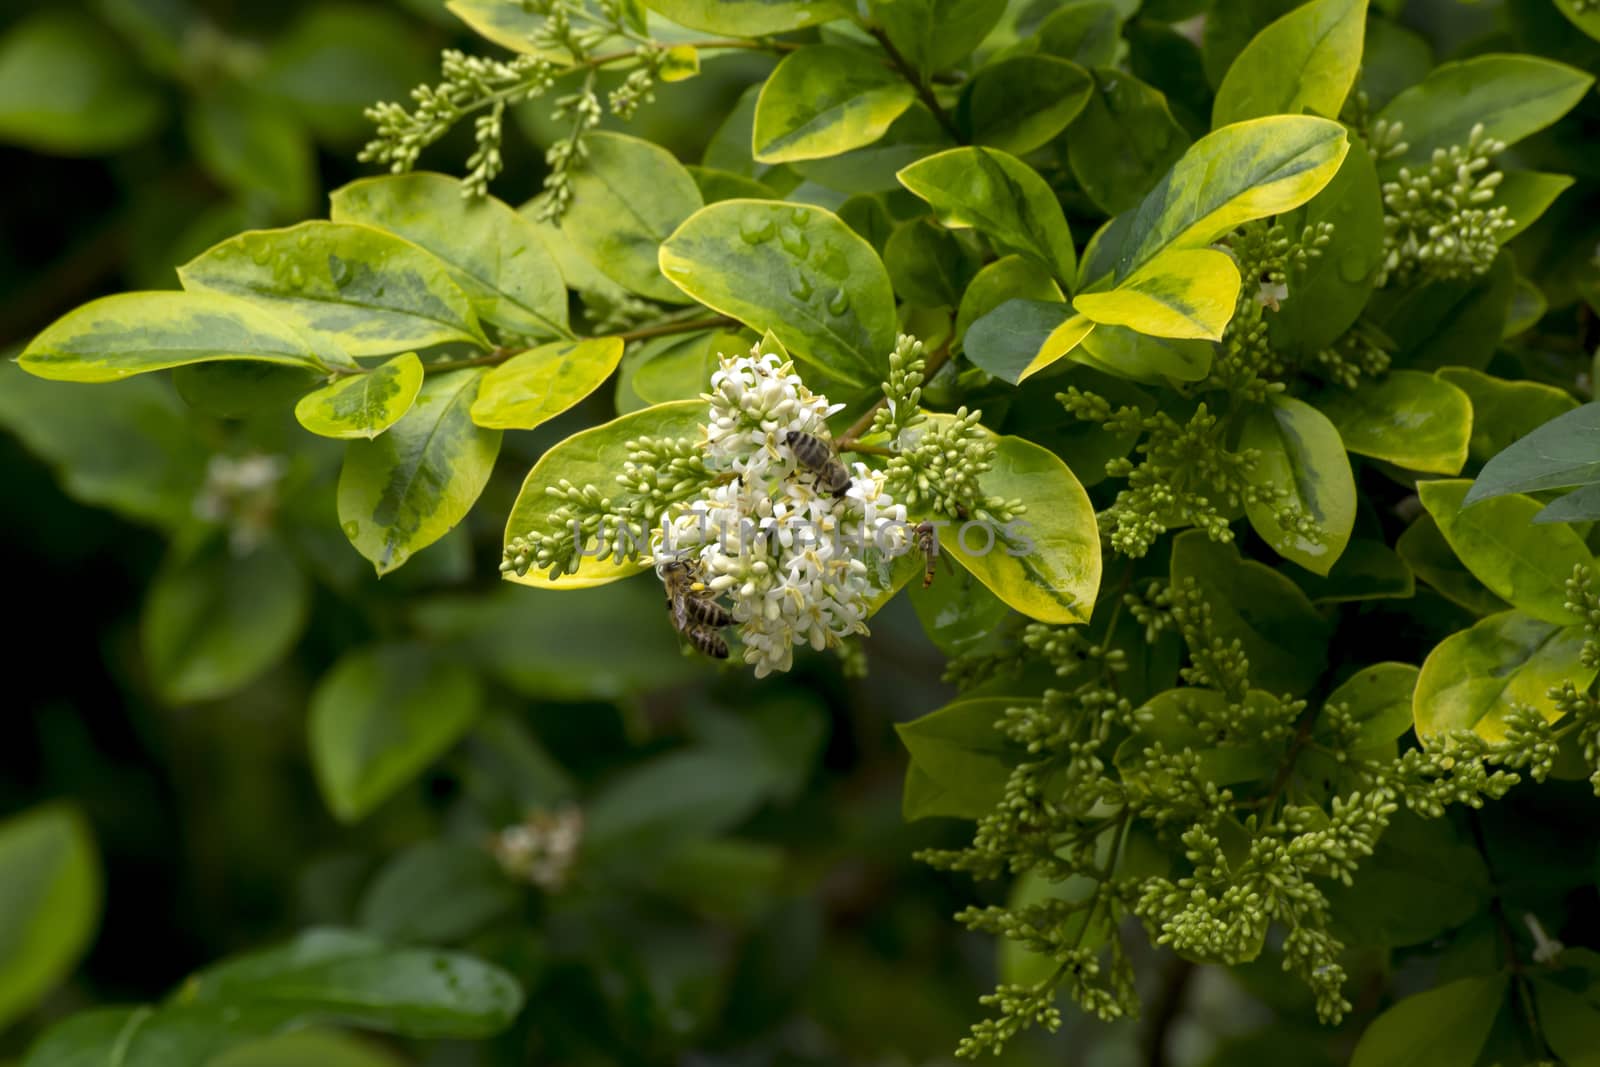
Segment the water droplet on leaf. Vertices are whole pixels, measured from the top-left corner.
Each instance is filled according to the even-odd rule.
[[[796,273],[790,279],[790,291],[792,295],[801,300],[808,300],[813,292],[813,287],[808,279],[802,273]]]
[[[849,309],[849,297],[842,288],[834,292],[827,305],[829,312],[834,315],[842,315]]]
[[[773,222],[764,213],[752,213],[746,215],[741,224],[740,231],[742,239],[747,243],[753,245],[763,243],[772,237],[774,230]]]
[[[804,235],[798,229],[788,225],[779,228],[779,240],[782,246],[787,252],[796,257],[804,257],[809,250],[809,243]]]

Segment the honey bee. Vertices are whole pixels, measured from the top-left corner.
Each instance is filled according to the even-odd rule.
[[[663,563],[658,572],[667,590],[667,604],[674,627],[700,652],[715,659],[728,659],[729,647],[718,631],[734,622],[731,612],[717,600],[701,581],[697,565],[681,558]]]
[[[924,557],[925,565],[923,580],[923,588],[929,588],[934,581],[940,549],[935,526],[932,522],[925,521],[918,524],[914,529],[918,549]]]
[[[837,498],[844,497],[851,485],[851,476],[848,469],[838,456],[831,442],[813,434],[797,431],[791,431],[786,434],[785,442],[801,465],[813,473],[818,487],[832,493]]]

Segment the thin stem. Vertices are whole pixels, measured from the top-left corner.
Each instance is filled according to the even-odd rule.
[[[836,440],[836,447],[842,450],[861,452],[868,454],[893,454],[890,452],[877,453],[856,444],[858,439],[871,428],[875,414],[887,405],[888,397],[882,397],[871,407]],[[950,342],[948,341],[927,358],[923,371],[923,383],[929,383],[935,372],[947,362],[950,354]]]
[[[932,113],[945,131],[959,144],[966,143],[950,115],[938,100],[930,85],[904,57],[881,26],[872,25],[866,27],[868,33],[876,39],[887,55],[891,64],[916,91],[919,98]]]
[[[736,324],[736,320],[725,315],[707,319],[698,319],[661,323],[613,335],[626,343],[657,337],[717,328]],[[527,347],[498,347],[490,352],[477,356],[424,364],[424,373],[440,373],[477,366],[496,365],[531,349]],[[364,366],[357,371],[345,367],[338,370],[344,374],[368,372]]]
[[[1498,875],[1490,856],[1479,815],[1474,809],[1466,812],[1475,847],[1483,860],[1493,891],[1490,901],[1490,912],[1498,932],[1506,959],[1506,966],[1512,977],[1511,996],[1513,1009],[1521,1014],[1526,1027],[1521,1036],[1530,1061],[1545,1059],[1548,1054],[1539,1023],[1531,984],[1527,979],[1524,965],[1518,956],[1516,939],[1505,910]]]

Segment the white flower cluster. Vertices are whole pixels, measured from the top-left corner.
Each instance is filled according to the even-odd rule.
[[[809,390],[788,363],[756,346],[748,356],[722,357],[721,369],[713,375],[704,445],[707,467],[731,476],[678,513],[659,535],[655,550],[658,566],[670,559],[694,558],[709,590],[726,599],[737,625],[744,656],[758,677],[791,668],[794,646],[805,643],[820,651],[853,634],[865,633],[875,564],[908,551],[913,540],[903,505],[896,505],[884,490],[884,474],[854,463],[849,488],[841,497],[819,489],[813,474],[799,462],[786,442],[791,431],[828,437],[826,418],[841,409]]]

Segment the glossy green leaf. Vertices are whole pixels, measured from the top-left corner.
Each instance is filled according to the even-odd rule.
[[[640,401],[639,407],[679,400],[694,399],[704,393],[711,377],[719,367],[719,353],[748,350],[750,341],[740,335],[715,331],[683,338],[661,339],[664,343],[645,355],[634,371],[632,386]]]
[[[1540,506],[1534,499],[1516,494],[1500,497],[1468,507],[1464,503],[1471,483],[1463,479],[1423,482],[1418,488],[1422,502],[1461,561],[1487,588],[1522,612],[1549,623],[1563,626],[1576,618],[1566,608],[1565,586],[1576,566],[1593,564],[1593,557],[1578,534],[1564,527],[1535,527],[1532,521]]]
[[[764,164],[833,156],[877,141],[915,98],[914,87],[885,66],[875,56],[861,50],[833,45],[814,45],[789,53],[776,67],[763,86],[756,105],[752,144],[754,158]]]
[[[1016,299],[1061,304],[1065,297],[1047,269],[1031,259],[1015,254],[1000,258],[984,266],[971,280],[961,295],[955,328],[955,338],[959,342],[975,322],[1011,299]]]
[[[1098,68],[1093,71],[1094,91],[1067,136],[1067,155],[1071,173],[1097,207],[1109,215],[1118,215],[1137,207],[1190,146],[1190,138],[1172,114],[1164,94],[1139,79],[1121,70]]]
[[[146,137],[161,119],[162,101],[155,87],[146,81],[120,41],[79,10],[46,8],[10,26],[0,42],[0,140],[46,152],[72,155],[111,152]]]
[[[1502,333],[1502,340],[1519,336],[1536,326],[1549,310],[1548,303],[1541,289],[1533,281],[1518,275]]]
[[[1493,206],[1504,206],[1513,225],[1497,233],[1495,238],[1502,244],[1508,242],[1539,220],[1560,195],[1573,184],[1574,179],[1566,175],[1541,173],[1533,171],[1514,170],[1504,172],[1502,180],[1495,190]]]
[[[1400,556],[1381,541],[1358,538],[1352,540],[1325,577],[1300,570],[1294,571],[1291,576],[1316,606],[1380,599],[1408,598],[1414,595],[1415,584],[1413,571]]]
[[[977,250],[968,245],[966,235],[941,227],[924,217],[909,220],[897,227],[884,247],[883,260],[896,293],[907,302],[927,307],[956,307],[982,262]]]
[[[331,197],[331,217],[334,222],[360,223],[392,232],[435,255],[451,268],[451,275],[471,299],[479,318],[517,335],[535,337],[568,336],[567,292],[561,269],[531,222],[493,196],[464,197],[460,181],[437,174],[411,173],[358,180],[335,191]]]
[[[1314,197],[1336,175],[1350,146],[1346,132],[1338,123],[1310,116],[1276,116],[1236,123],[1216,131],[1192,145],[1162,181],[1140,203],[1129,226],[1117,260],[1117,275],[1125,278],[1168,248],[1201,248],[1245,222],[1294,209]]]
[[[1596,436],[1600,429],[1600,402],[1592,402],[1565,413],[1531,431],[1488,461],[1473,484],[1464,502],[1470,504],[1509,494],[1573,487],[1600,482],[1600,445]]]
[[[480,683],[472,670],[423,646],[394,644],[371,647],[347,654],[320,680],[311,698],[309,710],[310,751],[317,781],[330,810],[340,821],[350,823],[364,818],[420,774],[459,739],[479,714],[482,698]]]
[[[899,52],[921,73],[930,74],[953,65],[978,47],[1005,12],[1006,0],[871,0],[871,10]]]
[[[1014,385],[1068,355],[1096,326],[1065,303],[1035,300],[1011,299],[973,322],[965,337],[964,352],[970,363]]]
[[[572,172],[572,201],[561,221],[561,232],[585,259],[606,276],[629,291],[661,302],[687,303],[679,289],[664,277],[658,265],[658,250],[677,227],[704,205],[692,175],[665,149],[644,140],[613,133],[595,132],[585,136],[587,152],[583,165]]]
[[[1098,529],[1088,496],[1066,465],[1050,451],[1018,437],[997,436],[993,467],[979,478],[982,493],[1021,501],[1028,510],[1003,527],[982,523],[949,523],[938,528],[940,547],[1012,608],[1037,621],[1060,624],[1087,623],[1099,588],[1101,561]]]
[[[247,301],[223,294],[160,291],[123,293],[94,300],[64,315],[35,337],[17,360],[23,369],[39,377],[65,381],[102,382],[193,363],[228,359],[264,361],[325,371],[335,366],[354,366],[353,361],[330,342],[304,334]]]
[[[1362,861],[1360,883],[1350,887],[1334,882],[1323,889],[1333,907],[1335,933],[1354,945],[1386,947],[1425,943],[1467,922],[1484,910],[1494,894],[1482,855],[1446,818],[1425,819],[1403,810],[1396,813],[1371,856]],[[1405,709],[1405,727],[1409,727],[1409,689]]]
[[[447,265],[420,247],[390,233],[363,225],[315,221],[285,229],[252,231],[223,242],[178,269],[180,279],[189,293],[217,293],[246,299],[290,325],[334,336],[341,347],[355,356],[388,354],[456,340],[488,346],[469,298],[455,282]]]
[[[1507,610],[1510,606],[1481,583],[1460,561],[1430,515],[1423,513],[1405,530],[1396,543],[1396,552],[1415,575],[1442,596],[1476,615],[1483,616]]]
[[[1482,370],[1491,359],[1503,333],[1517,278],[1509,253],[1501,253],[1487,273],[1472,278],[1433,282],[1400,290],[1386,289],[1374,294],[1364,315],[1392,342],[1395,365],[1424,371],[1455,366]]]
[[[277,541],[269,539],[244,550],[235,550],[225,536],[212,536],[192,550],[175,550],[150,587],[141,622],[142,647],[155,685],[165,699],[176,704],[215,699],[241,688],[284,657],[298,638],[306,622],[310,598],[309,586],[297,563]]]
[[[319,1067],[404,1067],[405,1062],[395,1053],[374,1041],[332,1030],[304,1030],[247,1042],[209,1061],[205,1067],[298,1067],[315,1062]]]
[[[302,397],[295,406],[296,418],[304,428],[318,435],[338,439],[373,438],[385,431],[409,411],[422,387],[424,375],[422,364],[414,353],[406,353],[389,360],[367,373],[347,376]]]
[[[1570,679],[1581,691],[1595,677],[1596,669],[1582,664],[1583,630],[1579,625],[1556,626],[1514,611],[1489,616],[1468,629],[1449,636],[1430,652],[1422,667],[1414,696],[1413,713],[1417,736],[1425,743],[1443,731],[1471,729],[1490,741],[1504,741],[1506,731],[1504,717],[1516,704],[1535,707],[1549,720],[1559,716],[1548,691]]]
[[[1025,163],[1004,152],[989,148],[968,147],[953,149],[921,160],[898,173],[902,184],[931,205],[938,220],[950,227],[974,227],[1006,249],[1032,257],[1051,270],[1064,287],[1070,285],[1076,274],[1076,255],[1067,221],[1054,194],[1042,177]]]
[[[1121,41],[1122,15],[1117,4],[1103,0],[1076,0],[1047,16],[1035,32],[1041,52],[1070,60],[1085,67],[1110,67],[1116,62]]]
[[[1535,524],[1584,522],[1600,518],[1600,485],[1590,484],[1560,497],[1543,508],[1534,518]]]
[[[1327,575],[1346,547],[1354,524],[1357,501],[1353,476],[1338,429],[1317,409],[1302,401],[1278,395],[1246,412],[1239,446],[1260,452],[1259,461],[1247,475],[1253,485],[1278,490],[1275,502],[1246,502],[1246,512],[1253,527],[1276,552],[1318,574]],[[1285,507],[1293,508],[1310,523],[1307,530],[1281,525],[1279,515]]]
[[[1362,56],[1367,0],[1313,0],[1275,21],[1258,33],[1232,63],[1217,92],[1212,117],[1213,127],[1269,115],[1308,113],[1336,118],[1355,81]]]
[[[1406,151],[1383,161],[1379,170],[1386,178],[1405,166],[1429,160],[1435,150],[1467,145],[1473,127],[1482,124],[1485,135],[1511,145],[1557,121],[1581,100],[1593,85],[1594,77],[1571,67],[1532,55],[1488,54],[1439,65],[1419,84],[1398,94],[1377,116],[1390,123],[1402,123]]]
[[[1467,394],[1440,378],[1418,371],[1396,370],[1375,383],[1363,383],[1357,390],[1329,389],[1316,398],[1316,405],[1337,429],[1348,451],[1383,460],[1414,471],[1450,475],[1458,474],[1467,461],[1473,411]]]
[[[1474,1061],[1487,1039],[1505,995],[1507,978],[1502,974],[1460,979],[1407,997],[1381,1015],[1365,1030],[1352,1058],[1350,1067],[1454,1067]]]
[[[1275,20],[1287,14],[1299,5],[1302,0],[1237,0],[1231,3],[1214,5],[1208,10],[1203,45],[1203,64],[1205,75],[1212,86],[1220,86],[1228,69],[1253,38]]]
[[[422,840],[391,858],[375,876],[363,896],[359,907],[360,927],[389,942],[431,944],[457,942],[481,929],[485,924],[512,911],[517,906],[517,890],[487,851],[475,844],[445,839]]]
[[[1102,326],[1087,334],[1073,354],[1073,359],[1106,373],[1140,383],[1161,384],[1168,379],[1185,382],[1204,380],[1211,366],[1216,346],[1203,340],[1163,338],[1149,336],[1121,326]]]
[[[1218,691],[1187,686],[1160,692],[1139,709],[1140,722],[1135,732],[1118,748],[1114,760],[1119,769],[1130,770],[1142,764],[1144,752],[1158,742],[1168,754],[1188,750],[1197,754],[1202,775],[1221,786],[1271,777],[1282,760],[1282,744],[1262,740],[1259,735],[1227,736],[1225,731],[1204,728],[1201,724],[1224,717],[1229,707],[1229,697]],[[1258,709],[1274,702],[1271,694],[1251,689],[1244,702],[1247,709]]]
[[[1472,403],[1473,419],[1469,453],[1473,461],[1486,462],[1538,427],[1576,408],[1578,403],[1564,390],[1534,381],[1512,381],[1495,377],[1467,367],[1444,367],[1435,372],[1437,376],[1466,392]]]
[[[734,199],[706,207],[684,222],[660,248],[661,271],[691,297],[760,331],[770,329],[795,357],[850,385],[867,388],[883,380],[898,328],[891,285],[886,271],[873,248],[832,213],[814,206]]]
[[[931,112],[921,103],[913,103],[893,122],[882,136],[872,143],[831,157],[796,161],[788,167],[794,174],[819,187],[822,194],[837,192],[851,194],[902,192],[896,176],[899,170],[921,158],[951,147],[956,143]],[[792,189],[789,198],[800,199]],[[833,206],[819,199],[821,206]]]
[[[1361,669],[1329,694],[1325,703],[1330,707],[1339,705],[1357,726],[1353,748],[1368,748],[1395,742],[1411,728],[1413,697],[1419,674],[1418,668],[1410,664],[1383,662]],[[1332,740],[1335,734],[1323,728],[1323,720],[1319,720],[1317,735]]]
[[[184,985],[181,999],[184,1004],[273,1008],[302,1017],[336,1019],[354,1025],[419,1038],[465,1038],[493,1036],[510,1024],[522,1006],[522,994],[514,979],[499,968],[462,954],[429,949],[389,948],[375,938],[335,929],[312,929],[285,945],[235,958],[194,975]]]
[[[1289,293],[1277,312],[1267,318],[1273,347],[1311,357],[1330,346],[1354,324],[1369,300],[1385,255],[1383,209],[1376,167],[1369,151],[1350,151],[1329,184],[1307,204],[1279,220],[1291,235],[1325,223],[1333,225],[1336,238],[1320,255],[1290,265],[1287,280]]]
[[[1538,1004],[1541,1034],[1551,1050],[1566,1067],[1600,1067],[1600,1050],[1595,1045],[1594,1036],[1600,1025],[1600,997],[1591,968],[1589,984],[1581,994],[1558,984],[1559,979],[1547,980],[1535,979],[1532,986],[1533,996]],[[1588,15],[1595,23],[1588,32],[1600,39],[1600,11]]]
[[[0,1029],[25,1013],[68,976],[90,944],[99,924],[102,894],[100,862],[89,825],[75,808],[61,804],[29,809],[0,822],[0,946]]]
[[[486,373],[470,409],[471,419],[479,426],[501,429],[532,429],[578,403],[608,379],[621,360],[624,344],[620,337],[605,337],[571,341],[557,341],[520,353]]]
[[[1190,578],[1211,608],[1215,635],[1226,642],[1238,640],[1251,665],[1252,682],[1268,692],[1298,694],[1309,690],[1321,675],[1328,655],[1329,625],[1291,580],[1264,564],[1241,558],[1236,545],[1213,543],[1202,531],[1185,531],[1173,540],[1170,574],[1176,583]]]
[[[896,731],[910,755],[902,808],[906,820],[940,816],[975,819],[989,813],[1000,800],[1017,756],[995,725],[1015,701],[1008,698],[970,698],[957,701],[910,722],[896,724]]]
[[[380,576],[400,567],[415,553],[438,540],[464,518],[489,478],[500,444],[500,432],[475,426],[469,415],[483,372],[471,369],[428,376],[410,411],[375,440],[350,442],[340,474],[337,499],[339,519],[348,539],[376,568]]]
[[[516,499],[505,532],[506,543],[534,532],[545,534],[561,532],[550,524],[551,500],[548,492],[564,480],[574,485],[611,485],[631,453],[626,442],[642,437],[699,439],[707,416],[706,402],[696,399],[653,406],[579,432],[548,449],[529,472]],[[640,562],[600,561],[586,554],[577,572],[552,579],[547,573],[532,568],[522,577],[508,571],[505,579],[538,588],[575,589],[604,584],[646,569]]]
[[[647,6],[680,25],[711,33],[737,37],[762,37],[798,29],[846,16],[847,12],[838,4],[827,0],[647,0]]]
[[[687,169],[693,178],[706,204],[733,199],[767,199],[777,197],[774,190],[758,181],[740,174],[701,166],[688,166]]]
[[[1024,155],[1050,142],[1076,118],[1095,89],[1090,73],[1075,63],[1047,55],[1018,55],[997,61],[979,70],[964,88],[957,112],[957,120],[967,132],[971,143],[993,147],[1017,155]]]
[[[1075,309],[1097,324],[1127,327],[1139,333],[1168,338],[1220,341],[1224,328],[1233,315],[1241,284],[1237,266],[1228,254],[1212,249],[1172,249],[1154,258],[1111,290],[1081,294],[1072,301]]]
[[[1556,7],[1576,26],[1591,38],[1600,40],[1600,12],[1591,5],[1584,5],[1581,0],[1554,0]]]

